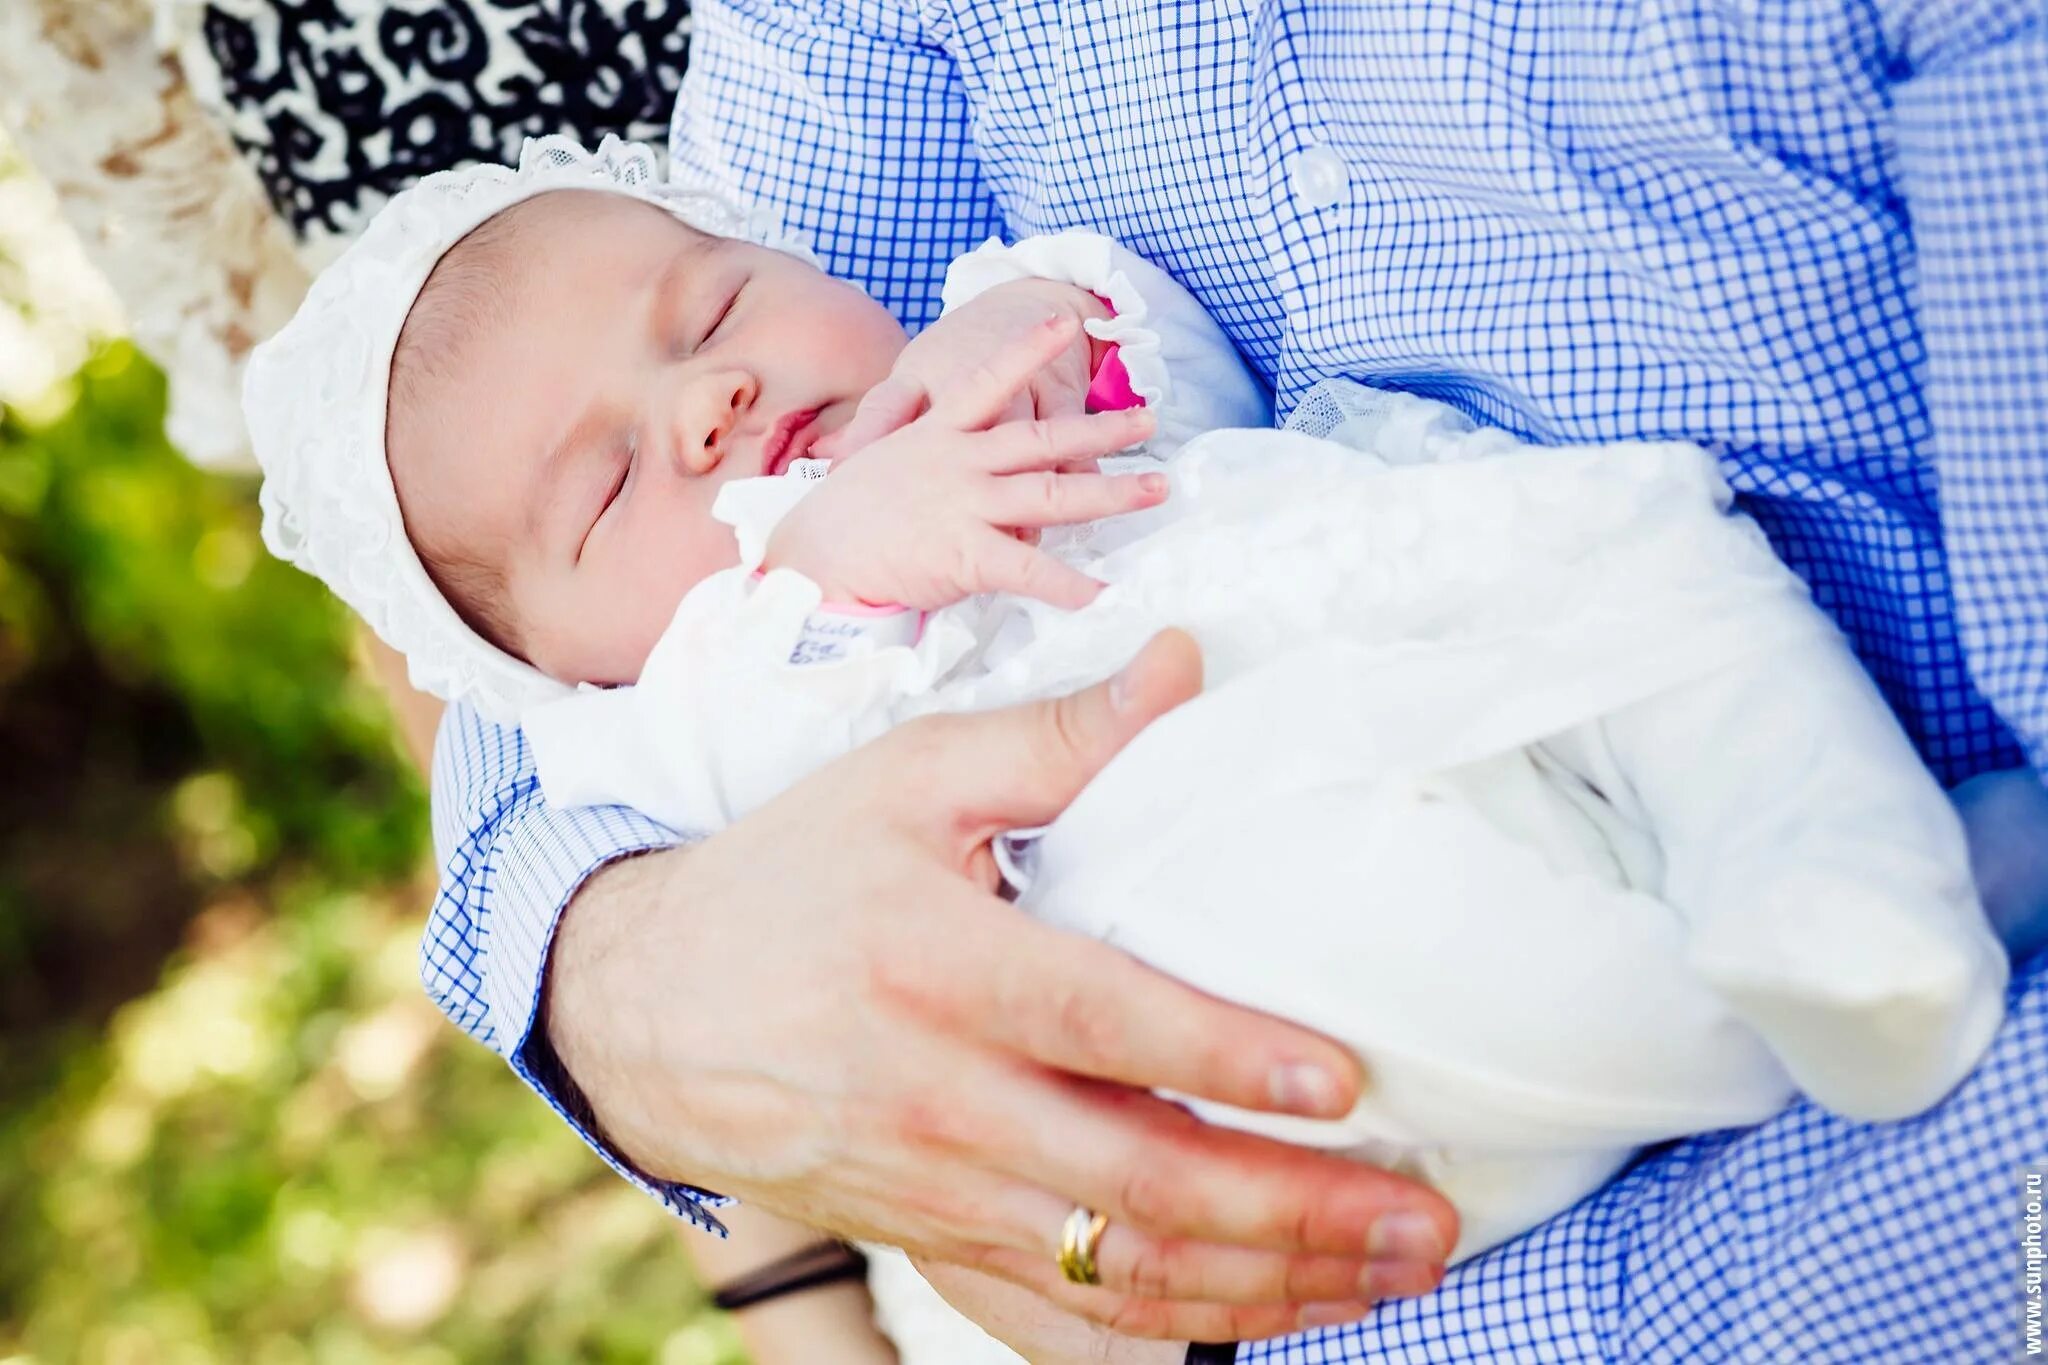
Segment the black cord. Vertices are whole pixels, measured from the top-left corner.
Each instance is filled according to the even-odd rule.
[[[715,1307],[731,1313],[773,1298],[860,1277],[865,1273],[865,1257],[849,1246],[835,1241],[816,1243],[789,1254],[718,1289],[712,1298]]]
[[[1192,1343],[1187,1354],[1185,1365],[1233,1365],[1237,1358],[1237,1342],[1222,1343]]]

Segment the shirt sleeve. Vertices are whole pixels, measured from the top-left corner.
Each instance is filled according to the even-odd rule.
[[[916,6],[883,0],[836,0],[814,5],[788,5],[769,0],[709,0],[694,7],[692,52],[671,128],[671,180],[739,193],[770,211],[811,246],[831,275],[858,283],[914,331],[938,315],[940,282],[947,262],[1002,229],[1003,217],[980,172],[970,135],[970,106],[951,57],[926,34]]]
[[[478,1041],[498,1052],[615,1170],[693,1224],[723,1232],[710,1210],[728,1201],[707,1191],[646,1178],[606,1144],[566,1083],[535,1023],[547,953],[563,906],[592,873],[613,859],[686,841],[688,837],[623,807],[553,810],[542,799],[530,750],[519,730],[494,725],[463,704],[448,708],[438,737],[433,772],[433,828],[441,878],[421,947],[421,977],[428,994],[451,1020]]]
[[[2037,772],[2048,779],[2048,78],[2048,5],[2003,3],[1933,7],[1934,15],[1908,26],[1908,75],[1893,91],[1899,179],[1909,209],[1917,257],[1917,302],[1951,585],[1971,680],[2020,738]]]

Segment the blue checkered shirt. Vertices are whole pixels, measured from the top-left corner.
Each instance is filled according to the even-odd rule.
[[[826,263],[918,326],[935,315],[944,264],[983,240],[1085,225],[1125,242],[1185,283],[1276,390],[1281,415],[1317,380],[1332,375],[1422,393],[1543,443],[1670,437],[1705,442],[1773,541],[1849,635],[1930,764],[1944,779],[2048,759],[2048,20],[2039,1],[1916,3],[1911,0],[1267,0],[1262,4],[1022,0],[850,0],[803,4],[703,3],[672,144],[678,175],[739,186],[809,237]],[[2019,1159],[2048,1157],[2048,963],[2018,974],[2012,1019],[1977,1076],[1925,1119],[1873,1129],[1798,1106],[1770,1124],[1659,1148],[1575,1210],[1457,1270],[1435,1296],[1384,1308],[1364,1325],[1242,1349],[1254,1361],[1991,1361],[2017,1342],[2011,1223]],[[443,885],[423,947],[423,977],[442,1008],[553,1099],[545,1051],[531,1037],[542,963],[559,908],[595,866],[679,836],[627,810],[547,810],[521,737],[457,708],[444,726],[434,781]],[[640,1181],[681,1213],[715,1226],[704,1192]]]

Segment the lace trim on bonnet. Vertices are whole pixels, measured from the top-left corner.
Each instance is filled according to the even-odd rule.
[[[482,165],[431,175],[391,200],[350,248],[316,279],[294,318],[251,356],[242,398],[254,450],[262,470],[263,539],[272,553],[321,579],[407,660],[412,684],[447,701],[470,701],[490,720],[511,724],[526,707],[573,690],[477,636],[439,593],[405,534],[384,445],[390,364],[401,328],[429,274],[445,252],[486,219],[537,194],[564,189],[604,190],[655,203],[698,230],[768,246],[816,263],[808,249],[752,206],[716,192],[667,184],[654,149],[607,137],[594,153],[565,137],[528,139],[516,167]]]

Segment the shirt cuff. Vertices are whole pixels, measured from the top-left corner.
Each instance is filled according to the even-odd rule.
[[[610,1168],[677,1215],[722,1237],[726,1228],[710,1211],[731,1202],[727,1197],[686,1184],[659,1180],[639,1171],[607,1142],[580,1094],[560,1064],[539,1023],[547,962],[562,911],[591,875],[617,858],[695,841],[622,806],[566,810],[538,806],[518,819],[501,841],[493,881],[494,900],[483,973],[486,1000],[498,1039],[514,1040],[504,1053],[514,1072],[559,1114]]]

